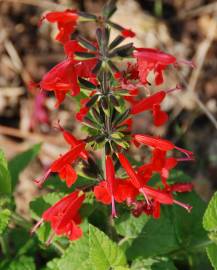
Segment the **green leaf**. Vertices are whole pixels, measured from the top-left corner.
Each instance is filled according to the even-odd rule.
[[[4,154],[2,150],[0,150],[0,193],[9,194],[11,193],[11,178],[10,173],[8,169],[8,165]]]
[[[13,190],[19,178],[19,175],[29,164],[37,155],[39,152],[41,145],[42,144],[36,144],[30,149],[24,152],[17,155],[11,160],[10,160],[8,165],[11,176],[12,184],[12,185]]]
[[[213,244],[208,246],[206,249],[208,257],[214,269],[217,270],[217,245],[213,243]]]
[[[0,235],[4,232],[7,227],[8,224],[10,219],[11,213],[12,212],[8,209],[3,209],[5,210],[1,210],[0,213]]]
[[[47,263],[47,267],[46,270],[62,270],[58,267],[58,263],[59,259],[57,258],[56,258],[52,260]]]
[[[16,259],[13,259],[11,263],[6,267],[8,268],[4,268],[4,270],[32,270],[36,270],[35,264],[34,262],[34,258],[25,256],[22,256]],[[3,270],[3,267],[2,269]]]
[[[48,209],[48,208],[54,204],[59,200],[65,195],[64,193],[56,192],[52,192],[37,198],[33,201],[30,204],[31,211],[33,216],[35,219],[40,218],[44,211]]]
[[[205,229],[206,230],[210,232],[217,232],[217,191],[213,196],[209,203],[204,215],[203,220],[203,225]]]
[[[177,269],[172,261],[167,258],[160,258],[154,259],[148,258],[150,259],[142,259],[144,260],[139,259],[135,260],[132,265],[131,269],[134,270],[175,270]]]
[[[109,239],[107,235],[106,235],[101,231],[95,227],[91,225],[89,227],[89,232],[90,256],[90,260],[94,269],[97,270],[108,270],[112,268],[112,269],[119,266],[126,266],[126,258],[123,252],[118,245]]]
[[[175,250],[179,247],[176,237],[175,233],[175,229],[173,224],[173,220],[171,217],[171,213],[170,209],[166,207],[162,207],[161,216],[158,220],[152,218],[147,222],[136,239],[134,239],[130,247],[128,248],[126,253],[129,260],[131,260],[136,258],[141,257],[147,258],[151,256],[157,256],[166,254]]]
[[[131,214],[129,213],[125,213],[121,215],[116,219],[115,220],[115,227],[117,231],[120,235],[125,237],[124,239],[136,238],[140,233],[145,225],[149,219],[146,215],[142,215],[139,217],[135,217]]]
[[[179,194],[176,198],[177,200],[183,202],[190,204],[193,207],[191,213],[189,213],[184,209],[176,204],[172,208],[173,218],[173,222],[177,238],[179,244],[184,250],[188,250],[192,251],[192,248],[194,248],[202,242],[206,242],[208,240],[207,235],[205,231],[202,226],[202,221],[206,206],[206,203],[200,199],[200,197],[194,192],[189,192],[191,193]]]
[[[84,235],[83,236],[83,237],[76,241],[72,242],[65,252],[62,257],[58,260],[57,265],[60,269],[75,270],[88,270],[92,269],[90,264],[89,257],[89,241],[88,236]]]

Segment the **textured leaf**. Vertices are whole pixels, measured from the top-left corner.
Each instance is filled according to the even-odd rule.
[[[165,207],[162,207],[161,216],[160,218],[156,220],[151,218],[145,225],[136,239],[133,240],[132,244],[127,251],[127,256],[130,260],[134,259],[138,257],[142,257],[147,258],[151,256],[163,255],[177,249],[179,246],[176,238],[174,224],[173,226],[173,221],[171,217],[171,210]]]
[[[36,144],[30,149],[24,152],[19,154],[16,156],[11,160],[10,160],[8,165],[11,176],[12,186],[12,188],[14,188],[19,178],[19,175],[29,164],[37,155],[40,149],[41,145],[42,144]]]
[[[116,219],[115,220],[115,227],[118,233],[123,236],[129,239],[130,238],[135,238],[139,235],[142,230],[144,226],[147,222],[149,218],[145,215],[141,215],[140,217],[135,217],[129,213],[126,213],[121,215]]]
[[[71,244],[67,249],[62,257],[58,260],[57,265],[61,270],[63,269],[72,270],[88,270],[92,269],[90,265],[89,258],[89,241],[88,237],[84,235],[82,238],[71,243]]]
[[[16,259],[13,259],[12,261],[5,270],[7,269],[8,270],[36,270],[35,264],[34,262],[34,258],[25,256],[22,256]]]
[[[191,250],[191,247],[195,246],[203,242],[208,240],[207,234],[203,228],[202,223],[203,216],[206,207],[206,203],[200,199],[200,198],[194,191],[189,193],[181,194],[175,198],[181,202],[185,202],[189,204],[193,207],[191,213],[188,213],[186,210],[179,206],[175,205],[172,207],[173,219],[174,226],[176,234],[180,247],[184,247],[182,248]]]
[[[133,270],[175,270],[177,269],[172,261],[167,258],[151,259],[152,258],[148,259],[142,259],[144,260],[139,259],[134,261],[131,268]]]
[[[107,235],[106,235],[101,231],[95,227],[91,225],[90,225],[89,229],[90,245],[90,260],[94,269],[97,270],[108,270],[112,268],[112,269],[119,266],[126,266],[126,260],[125,256],[123,252],[118,246],[118,245],[109,239]]]
[[[9,209],[3,209],[5,210],[0,210],[0,234],[2,234],[7,227],[9,220],[10,220],[11,212]]]
[[[47,267],[46,270],[62,270],[58,267],[58,263],[59,259],[57,258],[56,258],[52,260],[47,263]]]
[[[9,194],[11,193],[11,180],[10,171],[9,173],[7,162],[5,158],[4,154],[2,150],[0,150],[0,193]]]
[[[213,243],[213,244],[210,245],[206,248],[208,257],[214,269],[217,270],[217,245]]]
[[[210,202],[209,203],[204,215],[203,220],[203,224],[204,228],[208,231],[217,231],[217,191],[213,196]]]

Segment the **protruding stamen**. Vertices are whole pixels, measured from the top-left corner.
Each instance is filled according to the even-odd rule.
[[[56,233],[52,232],[49,237],[45,244],[47,245],[45,246],[49,246],[50,245],[52,241],[55,236],[55,234]]]
[[[42,187],[42,186],[50,174],[51,173],[51,169],[48,169],[42,178],[38,179],[35,179],[34,182],[38,187]]]
[[[30,232],[31,236],[41,225],[43,223],[43,219],[41,218],[34,226],[31,230]]]
[[[117,218],[117,214],[115,206],[115,203],[114,196],[111,196],[112,210],[112,216],[113,218]]]
[[[192,206],[191,206],[187,204],[185,204],[179,201],[175,200],[173,202],[178,205],[184,208],[190,213],[192,209]]]
[[[193,152],[187,150],[179,147],[175,146],[175,149],[185,154],[187,158],[178,158],[177,161],[190,161],[195,160]]]
[[[179,64],[184,64],[190,66],[192,68],[196,68],[196,65],[193,60],[189,60],[183,59],[181,60],[180,60],[176,63]]]
[[[176,87],[169,89],[165,90],[165,91],[167,94],[175,91],[182,90],[182,89],[181,85],[177,84]]]
[[[152,205],[151,204],[143,188],[140,188],[139,190],[143,195],[148,206]]]

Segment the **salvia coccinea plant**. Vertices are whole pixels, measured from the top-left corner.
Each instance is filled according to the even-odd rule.
[[[112,22],[112,16],[116,9],[116,1],[111,0],[106,4],[100,16],[74,10],[48,12],[41,18],[40,23],[49,23],[57,25],[58,31],[56,40],[62,44],[65,52],[65,59],[59,63],[46,73],[38,84],[40,91],[54,92],[56,99],[56,110],[64,101],[66,96],[76,97],[82,93],[84,98],[80,99],[80,109],[77,113],[74,120],[79,122],[86,127],[87,135],[85,139],[77,138],[63,128],[59,121],[58,128],[62,134],[69,148],[67,152],[60,155],[49,167],[43,175],[35,180],[36,185],[41,186],[51,174],[56,174],[69,188],[75,184],[77,179],[76,167],[78,163],[82,164],[83,172],[95,178],[92,185],[84,186],[67,195],[45,211],[39,221],[33,228],[32,233],[44,222],[49,222],[53,231],[48,240],[49,245],[54,235],[65,235],[72,241],[82,237],[80,210],[85,199],[86,194],[92,192],[97,202],[110,206],[113,219],[119,215],[116,208],[117,204],[124,204],[135,217],[142,215],[151,215],[157,220],[160,216],[161,205],[171,205],[176,204],[190,212],[192,207],[187,202],[176,200],[173,194],[179,192],[188,192],[192,190],[192,183],[181,183],[169,184],[167,180],[172,169],[182,162],[195,160],[192,152],[177,146],[172,142],[160,137],[149,134],[134,133],[132,128],[135,116],[144,112],[152,115],[153,123],[156,127],[164,125],[168,120],[168,115],[162,108],[162,104],[168,95],[174,95],[181,88],[178,86],[159,91],[150,91],[165,81],[164,72],[171,65],[176,67],[184,63],[193,66],[191,62],[180,60],[173,56],[158,49],[135,47],[131,41],[135,34],[132,30]],[[135,146],[138,150],[148,148],[150,155],[146,163],[134,166],[128,154],[131,145]],[[76,32],[77,24],[86,21],[92,22],[96,29],[94,41],[90,41]],[[151,185],[150,180],[155,173],[160,174],[160,181]],[[96,150],[101,152],[101,167],[93,154]],[[114,30],[118,33],[112,41],[110,33]],[[154,74],[153,82],[149,81],[150,73]]]

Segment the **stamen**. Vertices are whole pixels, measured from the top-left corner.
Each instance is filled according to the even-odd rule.
[[[112,210],[112,218],[117,218],[117,214],[115,206],[115,203],[114,196],[111,196]]]
[[[177,84],[176,87],[169,89],[165,90],[165,91],[167,94],[178,90],[182,90],[182,89],[181,85]]]
[[[41,179],[35,179],[34,182],[37,186],[41,188],[44,183],[50,174],[51,173],[51,169],[48,169],[44,175]]]
[[[179,64],[185,64],[191,67],[192,68],[196,68],[196,65],[193,60],[189,60],[183,59],[181,60],[180,60],[176,63]]]
[[[55,236],[55,234],[56,233],[52,232],[45,244],[47,245],[45,246],[49,246],[50,245],[52,241]]]
[[[151,204],[143,188],[140,188],[139,190],[143,195],[148,206],[151,206]]]
[[[34,226],[30,231],[31,236],[41,225],[43,223],[43,219],[41,218]]]
[[[176,160],[178,161],[190,161],[195,160],[193,152],[187,150],[179,147],[175,146],[175,149],[183,153],[188,157],[186,158],[180,158]]]
[[[190,213],[192,209],[192,206],[191,206],[187,204],[185,204],[179,201],[175,200],[173,200],[174,203],[184,208]]]

